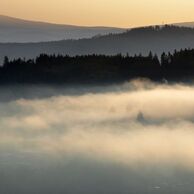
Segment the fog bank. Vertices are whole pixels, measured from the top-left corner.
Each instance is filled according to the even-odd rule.
[[[87,88],[78,87],[50,89],[47,85],[40,88],[31,87],[31,93],[25,94],[29,97],[22,98],[22,90],[26,90],[25,86],[16,91],[14,87],[17,98],[0,102],[0,169],[1,177],[0,186],[3,193],[12,193],[16,191],[20,193],[34,193],[38,191],[42,193],[76,193],[138,193],[169,193],[176,192],[191,193],[193,189],[192,182],[194,178],[194,130],[194,85],[165,85],[154,84],[148,81],[136,81],[121,85]],[[3,92],[0,96],[9,94],[14,88],[0,88]],[[20,176],[18,180],[16,175]]]

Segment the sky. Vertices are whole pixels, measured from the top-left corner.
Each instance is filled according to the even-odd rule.
[[[1,0],[0,5],[0,14],[31,20],[42,21],[63,24],[70,24],[86,26],[106,26],[129,27],[149,25],[157,24],[194,21],[194,0],[126,0]]]

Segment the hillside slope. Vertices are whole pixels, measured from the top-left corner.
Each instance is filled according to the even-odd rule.
[[[38,42],[53,41],[67,39],[71,39],[90,38],[99,34],[104,35],[104,34],[115,33],[119,33],[124,31],[126,29],[107,27],[84,27],[80,26],[64,25],[53,24],[42,22],[37,22],[24,20],[0,15],[0,42],[3,43],[10,42],[8,43],[15,42],[21,43],[28,42]]]
[[[7,56],[10,58],[19,58],[17,57],[33,58],[37,56],[41,53],[50,54],[67,54],[72,56],[75,55],[100,54],[112,55],[120,53],[125,54],[133,55],[141,53],[141,54],[146,55],[151,51],[157,54],[161,54],[163,51],[168,52],[172,52],[176,49],[178,50],[186,48],[194,48],[194,29],[183,27],[168,26],[160,27],[150,27],[138,28],[130,30],[124,33],[118,34],[107,35],[89,39],[58,41],[52,42],[36,43],[14,44],[15,43],[7,44],[0,44],[0,58],[2,62],[3,56]]]

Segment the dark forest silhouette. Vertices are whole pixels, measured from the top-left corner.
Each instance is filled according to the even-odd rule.
[[[194,78],[194,49],[184,49],[186,50],[176,51],[172,54],[168,53],[163,53],[160,60],[156,55],[154,55],[150,52],[148,56],[123,56],[120,54],[114,56],[96,55],[74,56],[76,57],[57,55],[50,55],[42,54],[34,60],[27,60],[19,58],[19,59],[10,60],[5,56],[4,64],[0,69],[0,83],[94,83],[119,82],[126,81],[137,78],[148,78],[155,81],[160,81],[164,79],[171,81],[188,81]]]

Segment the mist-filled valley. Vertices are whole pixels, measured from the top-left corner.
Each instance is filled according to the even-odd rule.
[[[146,80],[135,80],[121,84],[98,86],[89,86],[24,85],[1,86],[0,92],[0,193],[7,194],[31,194],[38,193],[45,194],[61,193],[74,194],[100,194],[115,193],[142,194],[193,193],[194,169],[194,98],[194,84],[159,84]]]

